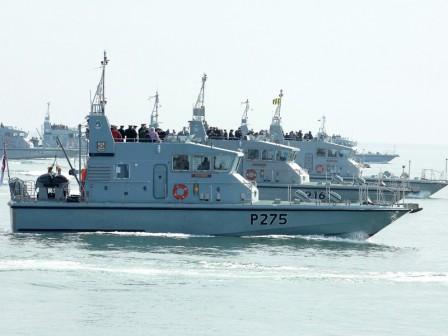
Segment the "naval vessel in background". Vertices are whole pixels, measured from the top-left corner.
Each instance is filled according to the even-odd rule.
[[[374,153],[369,151],[367,152],[363,152],[356,151],[355,155],[354,156],[356,160],[362,163],[377,164],[386,164],[390,162],[399,156],[398,154],[392,154],[376,152]]]
[[[8,159],[28,159],[64,157],[64,153],[61,149],[61,145],[63,146],[67,155],[73,157],[78,155],[79,143],[78,128],[71,128],[65,125],[51,123],[50,118],[50,103],[47,103],[47,110],[41,131],[38,131],[39,137],[32,137],[29,141],[27,138],[29,133],[11,126],[6,126],[2,123],[0,129],[0,143],[6,147],[8,155]],[[86,142],[85,137],[81,137],[81,147],[84,154],[86,151]]]
[[[326,121],[326,116],[322,116],[322,118],[318,121],[321,121],[321,125],[318,132],[317,136],[320,138],[324,138],[328,141],[337,144],[347,147],[353,148],[353,158],[358,162],[365,164],[385,164],[400,156],[398,154],[392,153],[393,154],[367,151],[361,151],[356,148],[357,142],[346,137],[339,135],[331,135],[331,136],[327,134],[325,125]]]

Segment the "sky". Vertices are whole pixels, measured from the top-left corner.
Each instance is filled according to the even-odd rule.
[[[162,127],[179,130],[190,118],[199,90],[203,72],[209,76],[206,85],[206,119],[210,125],[233,130],[239,125],[243,108],[241,102],[248,98],[252,104],[248,122],[255,130],[268,128],[274,109],[272,99],[283,89],[282,121],[285,130],[318,131],[320,116],[326,115],[328,133],[338,133],[363,142],[448,144],[447,128],[448,48],[446,37],[448,30],[448,2],[431,0],[423,1],[406,0],[274,1],[169,1],[19,1],[0,0],[0,119],[4,124],[13,125],[32,132],[42,124],[47,102],[51,102],[51,117],[53,122],[75,125],[83,121],[90,109],[89,92],[94,92],[100,76],[99,66],[105,49],[110,60],[106,77],[107,114],[111,123],[119,125],[148,123],[153,103],[147,99],[158,90],[161,102],[160,119]]]

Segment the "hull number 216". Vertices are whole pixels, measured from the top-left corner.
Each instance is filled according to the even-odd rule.
[[[250,219],[250,224],[253,225],[274,225],[276,224],[283,225],[287,224],[288,220],[287,218],[287,214],[251,214]]]

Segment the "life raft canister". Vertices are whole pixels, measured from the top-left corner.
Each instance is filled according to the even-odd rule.
[[[324,165],[319,164],[318,166],[317,164],[315,168],[316,172],[321,173],[323,173],[325,169]]]
[[[189,192],[188,188],[185,184],[181,183],[174,185],[172,193],[175,199],[176,198],[178,200],[183,200],[188,197]]]
[[[247,179],[252,181],[256,179],[257,175],[257,174],[256,170],[252,169],[247,169],[245,175]]]

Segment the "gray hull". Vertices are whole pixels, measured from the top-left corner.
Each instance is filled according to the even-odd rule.
[[[389,186],[402,186],[403,184],[412,191],[406,197],[412,198],[416,198],[420,199],[423,198],[427,198],[439,191],[448,185],[447,181],[420,180],[402,180],[398,179],[384,179],[383,181]],[[375,180],[366,179],[367,183]]]
[[[399,155],[395,154],[377,154],[371,153],[373,154],[355,154],[355,160],[360,162],[367,163],[385,164],[388,163],[397,157],[399,157]]]
[[[64,154],[60,148],[25,148],[23,149],[7,149],[8,159],[25,159],[48,158],[54,158],[55,156],[59,158],[63,158]],[[78,149],[66,149],[67,155],[71,157],[78,155]]]
[[[382,180],[386,185],[387,187],[398,188],[402,188],[404,187],[410,189],[406,196],[410,198],[416,198],[418,199],[427,198],[439,191],[448,185],[448,181],[422,180],[403,180],[399,178],[386,178]],[[327,178],[324,176],[310,176],[311,181],[316,182],[324,182]],[[374,185],[378,184],[378,178],[369,178],[365,178],[367,183]],[[344,180],[351,181],[353,177],[344,177]]]
[[[294,199],[294,197],[296,190],[303,191],[311,200],[328,201],[328,192],[325,185],[315,184],[310,183],[291,187],[291,199]],[[367,190],[368,196],[371,201],[381,203],[385,202],[390,203],[394,203],[403,198],[403,192],[399,193],[391,189],[382,187],[379,192],[377,187],[373,186]],[[280,199],[286,201],[288,200],[288,186],[261,184],[257,184],[260,193],[259,198],[263,200],[267,200]],[[359,186],[353,185],[333,185],[332,183],[330,190],[341,196],[341,201],[354,202],[360,202],[360,190]]]
[[[179,233],[199,235],[224,235],[235,236],[258,235],[309,235],[348,236],[359,234],[363,237],[370,237],[406,213],[407,209],[392,207],[388,208],[352,206],[341,208],[336,205],[324,206],[296,205],[278,205],[274,207],[270,204],[217,205],[172,204],[160,206],[151,206],[139,204],[92,204],[41,202],[10,202],[12,228],[14,232],[65,231],[81,232],[86,231],[130,231],[160,233]]]

